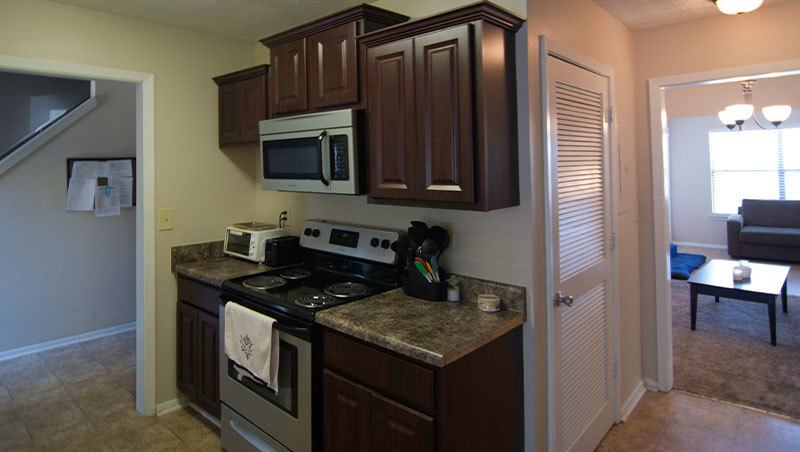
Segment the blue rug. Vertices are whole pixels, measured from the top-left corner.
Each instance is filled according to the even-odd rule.
[[[687,280],[690,276],[692,272],[704,264],[706,260],[706,256],[687,253],[678,253],[676,245],[672,244],[670,245],[671,267],[671,273],[672,279]]]

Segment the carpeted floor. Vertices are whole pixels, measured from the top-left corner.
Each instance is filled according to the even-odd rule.
[[[777,313],[777,346],[771,346],[769,340],[769,325],[766,305],[722,298],[720,303],[715,303],[713,297],[701,295],[698,302],[697,331],[690,330],[689,284],[683,281],[672,281],[673,352],[674,356],[674,388],[723,400],[745,404],[800,419],[800,297],[789,295],[789,312],[785,315],[779,307]]]

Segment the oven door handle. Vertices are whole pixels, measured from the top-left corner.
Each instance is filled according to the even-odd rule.
[[[310,332],[309,328],[303,327],[295,327],[283,325],[275,322],[274,327],[281,331],[288,333],[303,334],[309,334]]]
[[[318,174],[319,180],[326,186],[330,186],[329,181],[325,177],[323,168],[323,151],[324,153],[323,144],[324,139],[328,135],[327,131],[323,131],[318,135],[317,148],[317,162]]]

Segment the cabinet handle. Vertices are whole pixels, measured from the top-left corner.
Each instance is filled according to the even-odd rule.
[[[325,178],[323,168],[323,163],[322,158],[324,150],[322,145],[324,139],[327,135],[327,131],[323,131],[318,135],[317,148],[318,152],[317,156],[318,166],[318,175],[319,179],[325,186],[329,186],[329,181]]]

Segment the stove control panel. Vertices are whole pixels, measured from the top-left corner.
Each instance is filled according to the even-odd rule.
[[[395,264],[397,260],[397,254],[391,250],[391,243],[397,240],[404,232],[396,230],[327,222],[322,220],[307,220],[304,224],[303,231],[300,238],[300,247],[364,259],[387,264]]]

